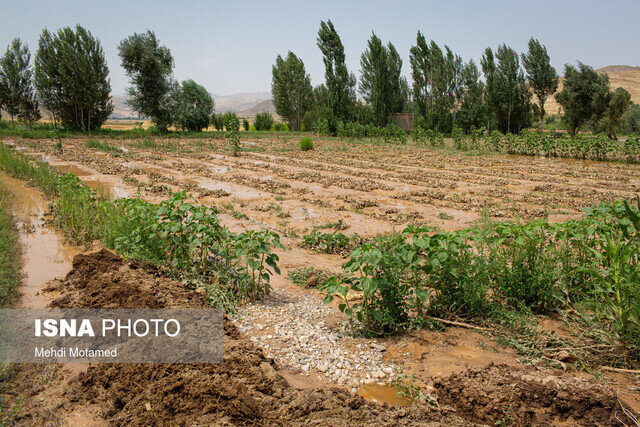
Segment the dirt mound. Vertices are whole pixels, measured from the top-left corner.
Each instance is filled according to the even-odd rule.
[[[52,301],[50,306],[56,308],[183,308],[210,307],[203,293],[199,293],[180,285],[172,280],[159,276],[155,267],[136,261],[126,261],[106,249],[87,255],[77,255],[73,260],[73,268],[63,280],[55,281],[44,290],[60,292],[60,297]]]
[[[456,408],[458,415],[472,421],[492,424],[509,422],[518,425],[547,425],[563,422],[584,425],[604,425],[619,424],[615,414],[619,408],[615,393],[611,389],[575,378],[559,377],[551,374],[546,370],[539,370],[532,366],[517,368],[505,365],[495,365],[479,370],[471,370],[441,379],[434,383],[440,402]]]

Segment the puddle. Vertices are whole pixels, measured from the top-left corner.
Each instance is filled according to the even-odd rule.
[[[63,237],[46,226],[41,218],[47,209],[48,203],[38,191],[30,187],[23,181],[0,174],[4,186],[14,195],[13,210],[20,233],[20,241],[22,249],[23,270],[26,274],[19,289],[22,295],[17,306],[23,308],[43,308],[49,303],[49,298],[41,294],[42,286],[47,282],[57,277],[64,276],[71,267],[71,260],[79,251],[69,246],[65,245]]]
[[[130,194],[124,189],[119,187],[115,184],[111,182],[96,180],[87,180],[82,183],[93,189],[101,195],[109,196],[115,199],[124,198],[130,197]]]
[[[358,394],[367,400],[371,400],[380,403],[385,403],[396,406],[409,406],[413,403],[412,399],[407,398],[397,395],[398,391],[395,387],[386,385],[370,385],[362,384],[358,390]]]
[[[76,165],[68,164],[60,164],[58,165],[54,165],[56,169],[57,169],[64,173],[70,173],[74,174],[78,176],[87,176],[92,175],[94,174]]]

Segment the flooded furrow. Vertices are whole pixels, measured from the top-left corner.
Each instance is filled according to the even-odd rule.
[[[13,208],[13,213],[18,225],[23,262],[22,271],[26,274],[20,289],[21,297],[18,303],[19,308],[44,308],[55,295],[50,293],[45,296],[41,292],[44,284],[51,280],[65,275],[71,269],[71,259],[80,251],[74,247],[65,244],[63,236],[50,228],[46,223],[44,216],[47,210],[48,204],[41,192],[31,187],[24,181],[0,174],[1,179],[8,191],[14,195]]]

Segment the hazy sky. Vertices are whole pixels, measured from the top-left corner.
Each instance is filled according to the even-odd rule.
[[[554,65],[560,70],[563,64],[579,60],[597,68],[607,65],[640,65],[640,0],[557,0],[553,1],[489,0],[415,1],[408,0],[364,1],[335,0],[315,1],[226,1],[104,0],[99,2],[87,0],[4,1],[0,9],[0,47],[3,51],[13,37],[20,36],[35,54],[38,36],[44,27],[54,30],[64,26],[82,24],[101,40],[109,66],[113,94],[122,94],[127,84],[117,53],[118,41],[135,32],[153,29],[162,43],[169,47],[175,59],[175,77],[179,80],[193,78],[215,94],[224,95],[240,92],[269,91],[272,65],[276,56],[291,50],[303,59],[314,85],[322,83],[324,73],[320,52],[315,43],[320,20],[332,19],[345,46],[349,70],[359,76],[359,59],[372,30],[385,41],[392,41],[404,59],[403,73],[409,74],[408,52],[419,29],[428,38],[449,46],[466,60],[471,57],[477,60],[486,47],[506,43],[522,53],[531,35],[547,45]]]

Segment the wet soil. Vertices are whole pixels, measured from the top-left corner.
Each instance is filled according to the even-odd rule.
[[[434,383],[435,394],[440,402],[439,408],[417,400],[411,406],[397,407],[376,404],[340,388],[300,389],[292,387],[280,373],[278,364],[265,356],[262,350],[240,333],[230,321],[225,321],[224,339],[225,359],[222,364],[96,364],[79,373],[56,373],[67,377],[64,388],[25,381],[27,375],[33,374],[34,366],[18,366],[15,391],[23,398],[18,420],[20,424],[46,424],[53,418],[63,421],[79,407],[95,407],[100,418],[94,421],[120,425],[348,425],[423,425],[431,423],[441,425],[493,424],[502,420],[507,413],[519,425],[567,423],[577,425],[616,424],[617,400],[613,390],[584,381],[561,379],[546,371],[533,368],[515,368],[503,365],[448,376]],[[158,276],[154,268],[132,261],[125,261],[104,249],[95,253],[75,256],[73,268],[64,279],[53,282],[49,288],[62,293],[51,306],[105,308],[114,306],[147,308],[170,307],[208,307],[205,297],[176,282]],[[40,403],[43,396],[58,404],[44,408]],[[104,291],[111,292],[107,297],[95,295]],[[60,384],[60,377],[52,381]]]

